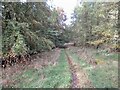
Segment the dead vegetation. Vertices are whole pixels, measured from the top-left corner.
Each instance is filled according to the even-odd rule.
[[[7,86],[12,83],[16,83],[10,79],[13,77],[15,77],[15,75],[23,73],[25,70],[29,68],[30,69],[34,69],[32,68],[39,70],[37,69],[41,69],[45,67],[46,66],[51,65],[55,65],[57,63],[57,59],[58,59],[60,53],[60,49],[54,49],[53,51],[45,52],[40,54],[34,55],[32,57],[32,61],[25,65],[21,64],[17,64],[13,66],[5,68],[6,69],[0,68],[2,71],[2,81],[0,82],[3,86]]]

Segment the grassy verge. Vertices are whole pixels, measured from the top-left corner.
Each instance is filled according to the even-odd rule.
[[[103,61],[107,63],[108,64],[102,65],[98,67],[94,70],[93,69],[90,73],[90,78],[91,78],[94,85],[99,88],[100,86],[100,88],[102,87],[117,88],[118,86],[118,64],[113,63],[113,61],[118,61],[118,54],[116,53],[108,53],[104,51],[98,51],[100,52],[96,51],[98,52],[94,54],[96,55],[94,55],[96,59],[102,60]]]
[[[97,88],[106,88],[104,87],[108,88],[112,88],[110,87],[114,88],[118,88],[118,67],[113,64],[110,62],[108,62],[108,60],[104,60],[105,62],[107,61],[107,64],[105,64],[97,65],[96,68],[91,68],[93,69],[89,68],[91,69],[86,69],[87,74],[89,75],[89,79],[90,79],[94,87],[95,86]],[[68,53],[72,56],[73,60],[76,60],[74,61],[80,64],[80,65],[83,69],[85,68],[92,67],[86,62],[85,61],[85,60],[80,59],[80,57],[71,51],[68,51]],[[106,58],[108,59],[108,57],[99,57],[100,60],[102,60]],[[111,58],[116,59],[116,55],[112,55],[114,56],[109,57],[109,58],[113,57]],[[97,58],[98,58],[98,56],[94,57]],[[100,53],[99,55],[101,55]]]
[[[109,53],[104,50],[98,50],[95,54],[94,56],[97,58],[101,59],[101,58],[105,60],[113,60],[118,61],[118,53]]]
[[[97,88],[118,88],[118,69],[112,66],[111,66],[103,65],[105,66],[97,67],[96,68],[96,69],[91,70],[89,73],[90,80],[92,81],[93,85]]]
[[[70,87],[70,85],[71,75],[69,71],[69,67],[66,58],[67,60],[66,54],[65,56],[65,51],[63,50],[61,50],[61,53],[57,64],[52,66],[48,66],[42,69],[29,69],[25,70],[22,74],[18,75],[15,76],[17,77],[13,77],[13,78],[15,82],[15,83],[10,85],[9,87],[27,88],[65,88]]]
[[[79,56],[74,53],[70,51],[67,51],[67,52],[71,57],[72,55],[73,60],[77,63],[79,63],[79,64],[82,68],[89,67],[90,67],[90,64],[89,64],[84,60],[79,57],[77,57]]]

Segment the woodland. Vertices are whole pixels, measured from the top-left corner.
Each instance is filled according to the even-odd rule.
[[[118,88],[118,67],[119,69],[118,62],[118,57],[120,50],[119,40],[120,16],[120,2],[82,2],[74,8],[74,11],[71,16],[72,21],[70,25],[68,25],[64,22],[68,19],[63,8],[58,7],[56,8],[48,4],[47,1],[43,2],[0,2],[0,29],[1,27],[0,34],[0,66],[1,64],[0,70],[2,71],[0,77],[1,78],[0,83],[1,84],[0,88]]]

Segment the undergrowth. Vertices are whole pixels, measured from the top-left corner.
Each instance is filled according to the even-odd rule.
[[[100,53],[94,58],[97,58],[97,60],[99,55],[99,60],[100,58],[100,60],[104,60],[105,64],[107,61],[107,64],[97,65],[96,66],[95,68],[94,68],[86,69],[86,71],[89,76],[89,78],[94,86],[94,87],[99,88],[118,88],[118,67],[112,64],[107,60],[111,58],[112,59],[116,59],[117,54],[116,56],[116,54],[112,54],[111,56],[105,56],[107,57],[103,56],[105,57],[100,57],[101,53]],[[72,51],[68,51],[68,52],[75,62],[79,63],[80,66],[84,69],[88,67],[89,68],[89,67],[93,67],[93,66],[88,64],[85,60],[83,60],[77,55],[73,52]]]
[[[66,51],[62,50],[57,63],[55,64],[57,65],[54,65],[50,66],[50,65],[45,67],[42,69],[33,69],[35,68],[30,69],[30,68],[26,70],[20,74],[13,77],[14,84],[13,82],[12,84],[7,87],[9,87],[14,88],[12,87],[23,88],[68,88],[70,87],[71,75],[69,70],[69,66],[67,62],[67,58],[65,54],[65,52]]]

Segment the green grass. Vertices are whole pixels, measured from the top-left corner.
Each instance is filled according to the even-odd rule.
[[[96,58],[100,60],[102,60],[108,63],[109,64],[101,65],[101,67],[98,67],[90,72],[90,77],[94,85],[99,88],[103,87],[112,88],[117,88],[118,86],[118,67],[116,66],[112,63],[110,62],[113,61],[118,61],[118,54],[116,53],[111,53],[111,54],[107,56],[108,53],[104,51],[100,52],[99,52],[94,55],[95,57]]]
[[[31,84],[32,84],[38,80],[40,79],[39,73],[40,72],[35,69],[27,69],[27,70],[22,73],[22,74],[14,76],[13,79],[15,82],[15,84],[14,85],[10,85],[10,87],[24,88],[33,88],[29,86],[31,86]]]
[[[68,63],[67,62],[67,58],[65,54],[65,52],[66,51],[62,50],[57,64],[56,66],[48,66],[42,69],[39,69],[39,70],[32,68],[34,69],[26,69],[22,74],[14,76],[13,79],[15,82],[15,84],[11,84],[10,87],[25,88],[65,88],[70,87],[71,76]],[[44,78],[41,78],[41,76],[44,76]]]
[[[118,54],[116,53],[109,53],[104,50],[100,51],[96,51],[96,53],[94,55],[95,57],[100,59],[107,60],[113,60],[118,61]]]
[[[58,65],[48,72],[45,71],[45,73],[46,77],[50,77],[48,78],[47,79],[45,83],[44,82],[43,88],[48,88],[55,87],[53,88],[60,87],[61,88],[70,87],[70,83],[71,77],[70,79],[71,74],[70,76],[69,66],[67,62],[67,58],[63,49],[61,52],[61,56],[60,54]]]
[[[98,88],[106,88],[104,87],[109,88],[118,88],[118,69],[111,66],[112,67],[108,66],[101,66],[103,67],[98,67],[95,69],[89,72],[89,76],[94,86]]]
[[[80,58],[77,54],[70,51],[66,52],[71,56],[72,56],[73,60],[77,63],[83,68],[88,67],[90,67],[90,64],[89,64],[84,60]]]
[[[110,62],[107,62],[110,64],[100,65],[99,67],[99,65],[94,69],[87,69],[86,71],[88,75],[90,80],[92,83],[94,87],[98,88],[102,88],[106,87],[107,88],[112,88],[110,87],[114,88],[118,88],[118,68],[115,66]],[[71,55],[74,61],[78,63],[79,63],[79,64],[83,69],[87,67],[91,67],[90,66],[85,60],[80,59],[80,57],[71,51],[68,51],[69,55]],[[116,59],[116,54],[114,54],[110,56],[109,57],[109,58]],[[107,60],[104,61],[108,61],[108,59],[108,57],[100,57],[99,58],[101,60],[105,59],[106,58],[107,58]],[[100,53],[99,53],[99,56],[102,54]],[[98,57],[97,55],[96,58],[98,58]]]

